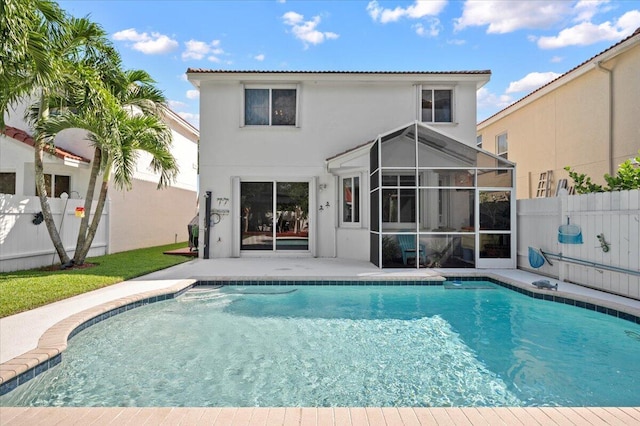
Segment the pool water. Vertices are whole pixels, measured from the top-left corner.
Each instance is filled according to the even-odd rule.
[[[39,406],[473,406],[640,406],[640,325],[574,306],[533,299],[485,281],[474,285],[454,283],[442,286],[247,286],[191,291],[177,299],[148,305],[111,318],[85,330],[72,339],[61,364],[0,398],[0,405]]]

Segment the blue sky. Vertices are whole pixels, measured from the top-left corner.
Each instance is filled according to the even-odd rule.
[[[154,78],[169,100],[173,110],[198,127],[198,93],[185,77],[186,68],[237,70],[259,70],[417,71],[492,70],[491,81],[478,92],[478,121],[488,117],[554,78],[628,36],[640,26],[640,2],[628,0],[532,0],[528,1],[486,0],[373,1],[367,0],[318,1],[300,0],[225,1],[221,0],[165,0],[161,1],[113,0],[59,1],[60,6],[75,17],[88,16],[104,28],[122,55],[126,68],[147,70]]]

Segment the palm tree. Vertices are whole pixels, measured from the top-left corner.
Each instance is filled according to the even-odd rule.
[[[152,155],[151,168],[160,174],[158,188],[164,187],[173,181],[178,171],[177,163],[171,152],[172,135],[170,130],[162,119],[166,98],[156,89],[149,74],[143,71],[136,70],[111,74],[100,89],[93,93],[92,97],[101,99],[99,108],[82,108],[80,103],[77,108],[63,109],[60,114],[41,122],[38,131],[48,138],[52,138],[61,131],[70,128],[80,128],[88,131],[88,137],[94,147],[94,155],[84,207],[86,212],[91,212],[97,179],[102,174],[99,194],[94,215],[90,223],[90,215],[86,215],[81,222],[73,262],[79,265],[84,263],[99,224],[106,201],[111,177],[117,189],[131,189],[136,162],[141,150]]]
[[[11,104],[27,96],[36,96],[38,100],[34,122],[34,127],[48,119],[51,100],[60,98],[60,94],[71,84],[77,84],[82,77],[79,65],[84,61],[97,64],[106,62],[113,51],[102,28],[85,18],[81,19],[70,18],[54,2],[47,0],[1,0],[0,7],[0,50],[3,59],[0,71],[0,127],[4,127],[4,115]],[[69,264],[70,259],[65,250],[54,220],[48,200],[43,168],[43,154],[47,144],[43,137],[36,132],[35,138],[34,155],[36,186],[45,223],[51,239],[62,264]]]

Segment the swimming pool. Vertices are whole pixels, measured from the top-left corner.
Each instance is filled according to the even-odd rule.
[[[574,406],[638,406],[640,402],[640,368],[637,355],[640,344],[640,325],[584,309],[532,299],[489,282],[472,283],[450,283],[438,286],[231,286],[188,293],[179,298],[129,311],[87,329],[73,338],[61,364],[0,398],[0,405],[93,406],[528,406],[551,405]]]

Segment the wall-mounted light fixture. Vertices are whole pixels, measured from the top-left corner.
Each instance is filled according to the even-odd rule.
[[[323,211],[324,210],[322,204],[319,208],[319,211]]]
[[[330,204],[328,200],[325,205],[325,207],[328,207],[326,208],[330,207]]]

